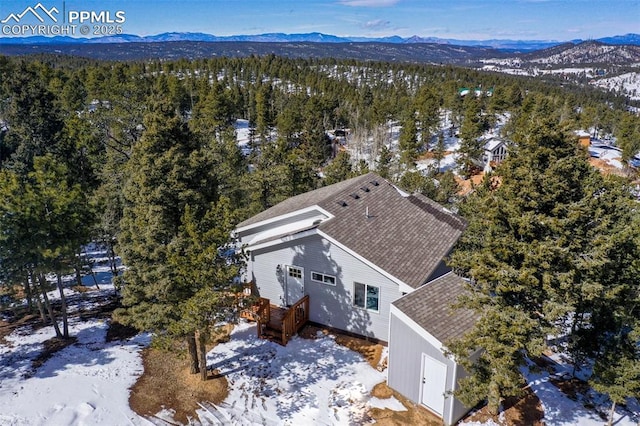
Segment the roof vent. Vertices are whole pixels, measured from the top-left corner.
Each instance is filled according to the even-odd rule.
[[[372,181],[371,180],[371,184],[373,184],[375,186],[379,186],[379,182],[376,180]]]
[[[322,221],[322,219],[316,219],[313,223],[314,226],[319,225]]]
[[[346,202],[341,200],[342,201],[338,201],[338,204],[342,207],[346,207],[347,205],[347,203]]]
[[[365,187],[360,188],[365,192],[365,193],[370,191],[370,190],[369,188],[365,186]]]
[[[350,195],[353,199],[357,199],[356,200],[360,198],[360,196],[358,194],[354,193],[350,194]]]

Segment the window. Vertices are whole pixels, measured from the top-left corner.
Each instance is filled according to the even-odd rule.
[[[314,281],[323,283],[328,285],[335,286],[336,284],[336,280],[335,276],[325,274],[311,271],[311,279]]]
[[[360,283],[354,283],[354,298],[353,302],[354,306],[374,311],[379,311],[379,288],[377,287]]]
[[[302,278],[302,270],[294,267],[288,267],[288,272],[289,276],[293,278],[300,279]]]

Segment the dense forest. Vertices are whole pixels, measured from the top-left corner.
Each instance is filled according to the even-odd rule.
[[[232,250],[232,231],[237,223],[292,196],[373,170],[408,191],[418,191],[460,213],[470,224],[451,265],[478,284],[466,304],[484,318],[469,338],[450,347],[459,355],[479,346],[488,349],[459,395],[470,403],[488,396],[491,404],[519,390],[518,368],[527,356],[541,354],[547,335],[567,335],[566,347],[578,367],[595,358],[593,383],[616,403],[640,392],[639,262],[640,220],[630,186],[635,170],[627,169],[629,179],[603,176],[590,167],[571,135],[579,129],[615,138],[625,163],[640,151],[640,118],[627,110],[624,99],[592,89],[454,67],[319,59],[288,59],[273,56],[205,59],[190,61],[103,62],[60,56],[0,58],[0,284],[5,295],[19,290],[43,322],[52,322],[59,337],[68,337],[62,275],[83,273],[82,247],[92,241],[109,246],[114,270],[117,255],[128,268],[117,280],[123,291],[118,321],[187,341],[194,373],[205,369],[204,348],[209,330],[220,321],[231,321],[236,313],[236,277],[243,264],[242,254]],[[461,197],[454,172],[437,167],[418,172],[415,166],[420,155],[444,156],[443,137],[446,131],[460,135],[459,177],[473,175],[483,148],[478,138],[500,118],[508,117],[501,136],[512,142],[510,159],[468,197]],[[234,124],[247,119],[251,134],[248,150],[239,149]],[[51,276],[55,276],[63,306],[58,312],[47,300]],[[348,130],[350,149],[338,149],[329,133]],[[388,128],[401,125],[398,145],[392,146]],[[462,88],[484,88],[481,96],[459,96]],[[446,115],[450,127],[441,126]]]

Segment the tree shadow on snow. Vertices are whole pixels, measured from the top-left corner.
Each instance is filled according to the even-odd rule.
[[[298,337],[293,338],[286,347],[256,337],[256,328],[253,326],[233,332],[230,342],[224,344],[224,352],[209,352],[208,357],[209,367],[219,371],[218,377],[225,376],[233,388],[235,381],[246,379],[240,387],[242,396],[231,403],[232,408],[249,412],[253,410],[264,411],[266,407],[266,398],[275,403],[277,416],[282,420],[290,419],[296,413],[308,407],[320,408],[321,401],[311,388],[314,385],[329,380],[337,382],[341,379],[351,384],[358,378],[348,375],[348,367],[356,363],[366,363],[360,355],[344,347],[340,346],[329,336],[322,337],[315,340],[309,340]]]
[[[81,330],[71,337],[76,341],[51,355],[34,373],[32,377],[43,378],[55,377],[63,371],[79,367],[101,366],[105,366],[113,362],[116,358],[109,350],[115,347],[128,346],[139,347],[143,342],[141,341],[142,337],[138,336],[125,341],[121,340],[106,343],[107,323],[101,323]]]

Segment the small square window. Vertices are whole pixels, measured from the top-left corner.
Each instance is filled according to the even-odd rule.
[[[379,287],[364,284],[360,283],[354,283],[354,297],[353,302],[354,306],[362,308],[373,311],[379,311]]]
[[[289,276],[294,278],[301,279],[302,277],[302,273],[301,269],[296,268],[292,267],[290,267],[289,266],[288,271]]]

